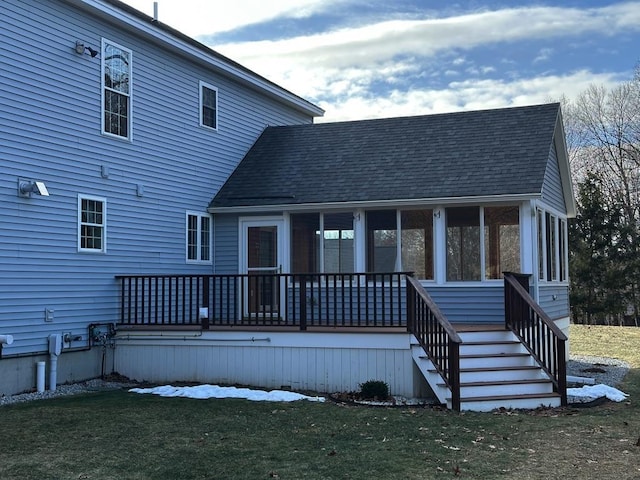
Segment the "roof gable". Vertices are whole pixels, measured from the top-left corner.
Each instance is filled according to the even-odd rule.
[[[229,207],[351,203],[391,200],[419,200],[514,195],[541,195],[547,162],[559,118],[559,103],[534,106],[398,118],[276,127],[268,127],[250,150],[210,204],[213,209]]]

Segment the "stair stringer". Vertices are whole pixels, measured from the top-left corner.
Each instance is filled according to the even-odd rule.
[[[419,344],[412,342],[411,348],[412,356],[414,362],[425,379],[440,403],[447,404],[447,399],[451,398],[451,391],[444,383],[444,379],[437,371],[432,361],[429,359],[424,350]]]

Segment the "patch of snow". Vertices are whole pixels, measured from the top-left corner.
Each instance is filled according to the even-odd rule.
[[[593,400],[604,397],[616,402],[623,402],[629,395],[613,387],[603,384],[598,384],[596,385],[586,385],[580,388],[567,388],[567,396]]]
[[[289,402],[301,400],[324,402],[326,398],[317,396],[313,397],[287,391],[273,390],[268,392],[260,390],[254,390],[246,388],[226,387],[205,384],[195,386],[177,387],[169,385],[161,386],[150,388],[131,388],[129,392],[144,394],[154,394],[166,397],[182,397],[198,399],[221,398],[241,398],[254,401]]]

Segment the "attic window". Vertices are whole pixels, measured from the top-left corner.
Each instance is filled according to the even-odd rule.
[[[200,125],[217,131],[218,94],[217,88],[204,82],[200,82]]]

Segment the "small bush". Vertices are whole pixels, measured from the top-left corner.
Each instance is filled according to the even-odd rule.
[[[389,387],[387,383],[383,381],[375,380],[371,380],[360,384],[360,394],[361,398],[366,399],[386,400],[389,396]]]

